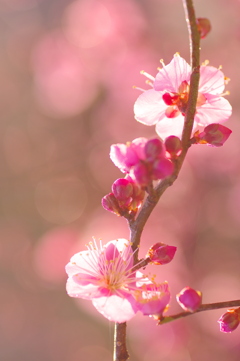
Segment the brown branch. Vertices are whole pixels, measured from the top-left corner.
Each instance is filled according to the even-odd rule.
[[[175,170],[173,174],[160,182],[156,187],[151,194],[149,194],[140,211],[136,220],[129,220],[129,226],[131,234],[131,240],[134,250],[139,247],[141,235],[144,227],[148,219],[160,198],[167,188],[171,186],[177,178],[188,150],[191,145],[190,139],[192,131],[198,93],[200,58],[200,35],[197,28],[195,15],[192,0],[183,0],[183,3],[185,11],[186,19],[188,26],[190,41],[190,48],[192,72],[190,80],[190,84],[189,97],[186,112],[183,132],[182,135],[182,139],[183,149],[181,154],[175,162]],[[135,260],[137,263],[137,251],[135,254],[136,258]]]
[[[114,336],[114,350],[113,361],[126,361],[129,357],[129,355],[126,346],[126,329],[127,325],[125,321],[124,323],[115,323]]]
[[[240,300],[231,300],[233,301],[219,302],[217,303],[203,304],[194,312],[182,312],[177,314],[164,317],[162,317],[159,321],[159,325],[163,324],[188,316],[193,315],[200,312],[205,311],[217,309],[233,307],[240,307]]]

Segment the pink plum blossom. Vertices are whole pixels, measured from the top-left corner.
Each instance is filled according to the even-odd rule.
[[[163,67],[159,71],[155,78],[144,72],[141,72],[151,80],[153,89],[144,91],[138,98],[134,106],[135,119],[140,122],[146,125],[156,125],[156,131],[163,140],[168,136],[173,135],[180,137],[182,133],[189,94],[189,87],[191,71],[190,65],[177,53],[174,56],[171,62],[167,65],[162,62]],[[226,99],[222,97],[225,86],[226,79],[222,71],[212,66],[202,65],[200,68],[200,78],[197,105],[194,121],[193,130],[200,126],[206,126],[212,123],[218,123],[226,121],[231,116],[232,110],[231,105]]]
[[[66,286],[69,296],[91,300],[96,309],[105,317],[110,320],[121,323],[129,320],[135,315],[137,311],[141,311],[145,314],[140,300],[146,296],[142,294],[143,291],[148,294],[148,299],[150,302],[158,291],[159,309],[163,310],[167,305],[170,296],[167,286],[163,289],[159,286],[151,290],[150,286],[156,284],[152,282],[140,272],[133,271],[134,261],[134,254],[130,242],[124,239],[119,239],[108,242],[105,246],[100,243],[99,247],[95,240],[87,246],[88,250],[75,254],[67,265],[66,270],[69,277]]]
[[[202,302],[202,295],[200,291],[196,291],[196,290],[189,287],[186,287],[176,296],[177,300],[177,301],[180,305],[185,311],[194,312],[199,308]]]

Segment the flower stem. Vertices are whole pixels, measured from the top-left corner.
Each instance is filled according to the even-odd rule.
[[[126,329],[127,325],[125,321],[124,323],[115,323],[114,336],[114,348],[113,361],[126,361],[129,357],[129,355],[126,346]]]
[[[163,324],[188,316],[204,311],[216,309],[226,308],[233,307],[239,307],[240,305],[240,300],[231,300],[233,301],[217,302],[218,303],[203,304],[194,312],[182,312],[177,314],[164,317],[162,317],[159,321],[159,325]]]

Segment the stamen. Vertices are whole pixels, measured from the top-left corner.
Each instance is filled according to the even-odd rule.
[[[144,75],[145,76],[149,79],[153,81],[156,79],[154,77],[143,70],[139,72],[141,73],[140,74]]]
[[[209,65],[209,60],[205,60],[202,64],[202,66],[206,66]]]
[[[141,91],[143,92],[147,91],[144,89],[136,86],[132,86],[133,89],[136,89]]]
[[[160,59],[160,62],[163,66],[164,68],[165,64],[163,59],[162,59]]]
[[[153,87],[153,82],[149,81],[151,80],[146,80],[145,83]]]

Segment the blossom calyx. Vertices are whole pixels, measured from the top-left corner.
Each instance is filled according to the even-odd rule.
[[[229,333],[233,331],[238,327],[240,320],[240,308],[236,308],[238,309],[231,309],[227,310],[227,312],[222,315],[218,321],[218,322],[220,325],[220,331],[225,333]]]
[[[170,246],[160,242],[155,244],[148,250],[147,256],[150,260],[150,262],[156,265],[163,265],[168,263],[171,262],[175,254],[177,248],[174,246]]]
[[[194,312],[199,308],[202,302],[202,293],[189,287],[185,287],[184,289],[180,291],[180,293],[176,295],[176,297],[177,301],[180,305],[185,311]]]

